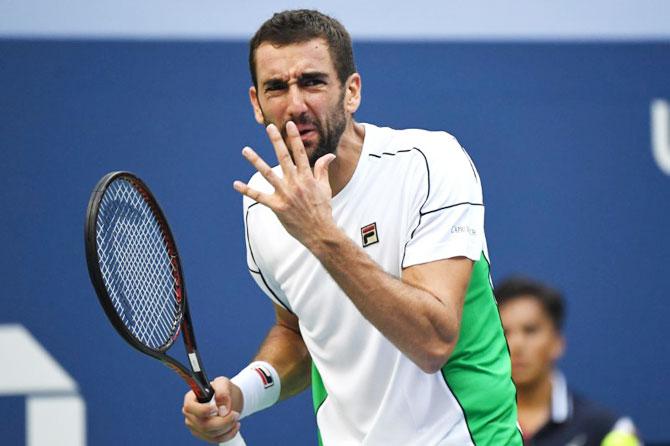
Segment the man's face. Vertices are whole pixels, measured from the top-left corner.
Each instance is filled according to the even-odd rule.
[[[512,366],[512,377],[517,386],[531,385],[546,377],[552,372],[555,362],[561,355],[563,351],[563,338],[540,303],[531,296],[520,296],[508,301],[500,306],[500,313],[505,333],[510,350]]]
[[[269,43],[262,43],[255,52],[256,70],[258,88],[252,87],[249,92],[257,121],[265,125],[274,123],[286,138],[286,123],[291,119],[297,126],[312,167],[317,159],[326,154],[335,152],[350,116],[345,107],[346,86],[342,86],[339,80],[326,42],[322,39],[314,39],[307,42],[276,47]]]

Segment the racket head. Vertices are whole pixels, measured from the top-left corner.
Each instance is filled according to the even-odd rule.
[[[169,349],[178,336],[184,317],[188,314],[183,274],[175,241],[163,212],[149,189],[142,180],[132,173],[120,171],[107,174],[96,185],[89,200],[85,225],[85,240],[88,271],[99,301],[110,321],[119,334],[134,347],[151,356],[157,356]]]
[[[202,367],[191,322],[182,269],[175,241],[163,212],[147,185],[139,177],[129,172],[119,171],[107,174],[96,185],[89,200],[85,224],[85,243],[88,271],[98,299],[113,327],[132,347],[159,360],[179,374],[189,385],[201,403],[212,400],[213,391]],[[181,332],[191,368],[190,370],[166,353]]]

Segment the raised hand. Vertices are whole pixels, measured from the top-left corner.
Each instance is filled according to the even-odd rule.
[[[336,226],[332,216],[331,200],[332,196],[328,173],[329,164],[335,159],[335,154],[327,154],[317,160],[312,171],[298,130],[294,122],[290,121],[286,124],[287,138],[286,143],[278,129],[273,123],[267,126],[267,133],[273,145],[284,176],[280,178],[265,161],[248,146],[243,149],[242,154],[274,188],[274,193],[264,193],[251,188],[241,181],[235,181],[233,186],[239,192],[268,207],[275,213],[287,232],[308,248],[325,233]]]

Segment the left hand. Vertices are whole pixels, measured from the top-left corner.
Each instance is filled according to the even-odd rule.
[[[336,226],[332,216],[331,200],[332,195],[327,168],[336,156],[328,153],[317,160],[312,171],[298,130],[294,122],[290,121],[286,124],[287,138],[291,153],[275,124],[267,125],[267,133],[273,145],[283,173],[283,178],[279,177],[265,161],[248,146],[243,149],[242,154],[274,188],[274,193],[270,194],[260,192],[239,181],[235,181],[233,186],[237,191],[270,208],[276,215],[288,233],[309,248],[312,242],[319,239],[319,235]]]

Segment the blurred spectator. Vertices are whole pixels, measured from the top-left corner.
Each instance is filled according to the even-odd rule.
[[[517,389],[518,417],[526,446],[624,446],[639,445],[632,420],[618,417],[609,410],[572,392],[563,375],[556,367],[556,362],[563,354],[565,343],[562,333],[565,310],[563,298],[559,292],[539,282],[527,278],[515,277],[499,283],[494,292],[498,301],[501,317],[511,354],[512,374]]]

